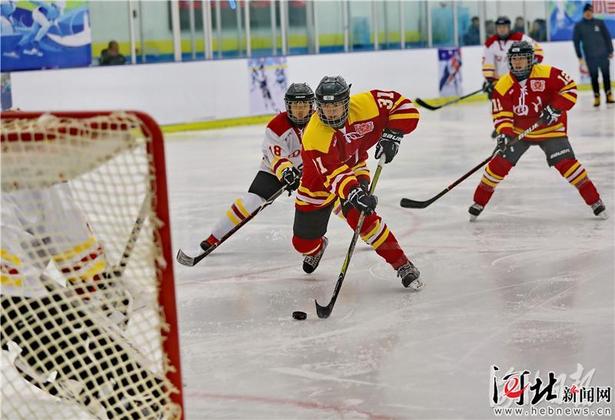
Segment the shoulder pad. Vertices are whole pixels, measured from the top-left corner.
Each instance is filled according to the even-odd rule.
[[[287,131],[292,128],[292,124],[287,116],[287,112],[282,112],[277,115],[268,123],[267,127],[273,131],[276,135],[281,136]]]
[[[373,94],[370,90],[369,92],[363,92],[350,97],[349,123],[368,120],[379,116],[379,109]]]
[[[491,35],[485,42],[485,47],[489,47],[495,42],[499,39],[497,35]]]
[[[552,66],[543,64],[535,64],[532,69],[531,73],[529,77],[532,78],[549,78],[551,74]]]
[[[499,95],[504,96],[509,89],[513,85],[514,81],[509,72],[507,74],[501,77],[496,84],[494,88],[498,93]]]
[[[323,153],[327,153],[329,149],[336,130],[322,123],[317,113],[314,112],[304,131],[302,139],[302,145],[305,150],[316,150]]]

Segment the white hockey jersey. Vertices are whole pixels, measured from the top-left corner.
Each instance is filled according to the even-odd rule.
[[[93,278],[105,271],[106,263],[101,245],[95,238],[81,211],[76,204],[67,183],[60,183],[47,188],[15,191],[2,193],[0,201],[2,242],[0,252],[0,269],[1,279],[0,294],[23,297],[40,297],[48,293],[41,281],[41,277],[46,271],[51,260],[67,279],[75,282]]]
[[[507,56],[508,51],[514,42],[523,41],[529,42],[534,48],[535,59],[538,63],[542,62],[544,55],[542,48],[538,43],[528,36],[520,32],[512,32],[506,40],[501,40],[496,34],[486,40],[483,55],[482,68],[483,76],[487,79],[491,79],[497,81],[501,77],[509,72],[509,68]]]
[[[283,170],[294,165],[297,169],[302,169],[301,148],[301,143],[302,131],[294,126],[288,118],[286,112],[280,113],[269,122],[265,131],[265,137],[262,146],[263,156],[261,164],[261,170],[273,174],[281,180]]]

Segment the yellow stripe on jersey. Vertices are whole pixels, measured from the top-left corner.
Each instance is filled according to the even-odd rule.
[[[298,187],[298,191],[312,197],[319,198],[325,197],[325,198],[330,196],[331,194],[328,192],[324,192],[320,191],[314,192],[302,186]]]
[[[410,119],[419,119],[420,117],[419,113],[415,112],[411,112],[413,113],[395,114],[389,116],[389,121],[393,120]]]
[[[80,281],[85,282],[89,281],[95,276],[104,272],[106,267],[106,264],[104,260],[99,260],[84,272],[81,273],[77,270],[67,273],[66,272],[67,278],[71,283],[75,283]]]
[[[350,107],[348,120],[350,124],[360,121],[366,121],[378,117],[379,113],[379,108],[371,92],[365,92],[350,96]]]
[[[509,128],[513,128],[513,124],[509,122],[503,122],[505,123],[498,124],[496,128],[496,131],[499,133],[501,133],[502,129],[509,127]]]
[[[282,172],[286,169],[293,166],[291,162],[287,160],[279,164],[278,168],[276,170],[276,176],[280,181],[282,178]],[[271,166],[275,166],[275,164]]]
[[[541,129],[533,131],[526,136],[530,137],[528,136],[533,136],[551,133],[564,127],[562,123],[558,123],[558,124]],[[517,127],[513,127],[513,131],[518,134],[522,132],[523,130]],[[562,134],[561,131],[560,134]]]
[[[502,117],[511,117],[511,119],[514,115],[512,112],[508,111],[503,111],[493,115],[493,118],[494,120]]]
[[[87,250],[94,250],[97,244],[97,240],[93,237],[89,237],[86,241],[68,250],[53,256],[53,259],[58,262],[61,262],[75,257]]]
[[[399,96],[401,97],[396,101],[391,110],[392,113],[401,103],[402,102],[407,99],[407,98],[403,96]]]
[[[577,82],[573,81],[572,82],[565,86],[561,89],[560,88],[560,92],[562,92],[571,89],[576,89],[576,83]]]
[[[23,278],[15,276],[0,274],[0,283],[2,286],[9,287],[21,287],[23,284]]]
[[[548,65],[542,64],[535,64],[533,67],[531,72],[529,78],[543,78],[548,79],[550,76],[552,68],[553,67]]]
[[[561,92],[560,95],[561,96],[566,99],[573,103],[576,103],[577,100],[576,97],[564,92]]]
[[[510,74],[508,72],[507,74],[500,78],[496,84],[494,88],[499,94],[503,96],[510,88],[513,84],[514,82]]]
[[[17,266],[21,265],[21,260],[18,256],[13,254],[6,250],[2,249],[0,249],[0,259],[4,260],[10,263],[15,266]]]
[[[351,169],[346,165],[344,164],[335,170],[330,174],[326,177],[324,184],[327,187],[329,187],[332,181],[340,174]]]
[[[346,197],[344,194],[344,190],[347,184],[353,180],[353,179],[356,180],[356,178],[355,177],[351,177],[349,176],[341,182],[341,183],[338,187],[339,195],[342,199],[346,199]]]

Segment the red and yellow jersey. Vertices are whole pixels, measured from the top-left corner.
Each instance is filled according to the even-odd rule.
[[[530,76],[520,83],[510,73],[501,78],[495,87],[492,101],[492,115],[496,131],[511,136],[515,136],[531,126],[537,121],[542,110],[548,105],[562,111],[561,117],[553,124],[541,127],[526,136],[525,140],[536,141],[567,136],[567,118],[566,111],[572,108],[576,102],[576,83],[563,71],[555,67],[541,64],[533,65]]]
[[[419,120],[419,112],[409,99],[394,91],[371,90],[371,91],[353,95],[350,99],[348,118],[343,129],[336,129],[324,124],[316,112],[311,118],[303,134],[302,147],[303,172],[300,186],[297,192],[296,205],[299,210],[308,210],[329,205],[338,197],[345,199],[350,191],[359,185],[359,180],[369,181],[369,171],[367,167],[368,150],[379,141],[382,131],[387,128],[408,134],[416,128]]]
[[[542,62],[544,54],[542,48],[538,43],[528,36],[520,32],[512,32],[507,39],[502,40],[496,35],[489,37],[485,42],[482,61],[482,72],[485,79],[497,81],[509,71],[507,53],[514,42],[526,41],[533,46],[535,58],[538,63]]]

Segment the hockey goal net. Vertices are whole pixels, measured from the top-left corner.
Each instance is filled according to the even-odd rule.
[[[23,418],[178,419],[183,417],[178,334],[172,266],[163,141],[160,129],[152,118],[142,112],[54,112],[50,113],[6,112],[1,113],[1,136],[2,234],[0,254],[2,315],[1,418]]]

